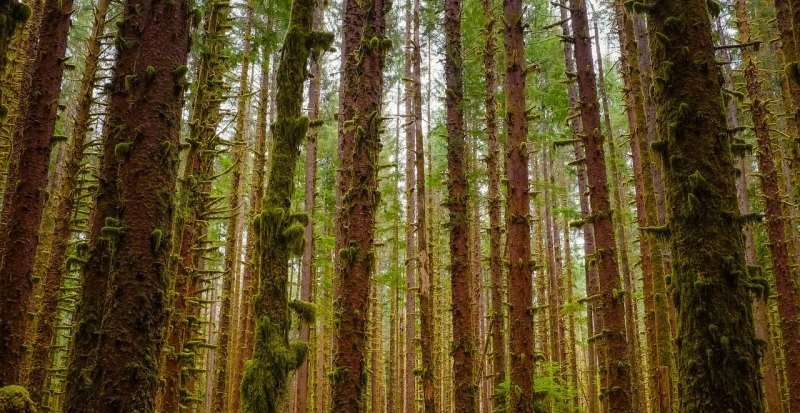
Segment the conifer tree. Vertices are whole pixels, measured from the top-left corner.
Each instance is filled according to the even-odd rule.
[[[758,346],[753,329],[747,271],[744,262],[744,247],[740,229],[743,219],[738,213],[733,160],[722,109],[720,75],[714,52],[706,2],[693,0],[682,2],[659,2],[652,5],[647,14],[654,75],[654,99],[657,108],[659,140],[651,146],[664,161],[664,180],[668,205],[667,226],[649,229],[669,237],[672,254],[672,297],[678,320],[676,343],[677,353],[678,411],[687,412],[762,411],[760,383],[758,379]]]
[[[190,9],[187,1],[171,4],[146,0],[130,0],[126,5],[117,40],[117,51],[95,211],[92,218],[88,257],[84,273],[84,285],[78,310],[72,361],[68,369],[65,412],[103,411],[132,412],[154,412],[159,379],[159,361],[167,322],[168,266],[171,240],[170,229],[174,206],[173,194],[176,182],[179,124],[189,48]]]
[[[257,231],[258,273],[260,282],[254,301],[255,330],[253,359],[246,367],[242,385],[243,411],[247,413],[276,413],[287,393],[288,374],[300,366],[305,358],[308,348],[305,342],[289,342],[290,319],[289,314],[290,307],[300,316],[303,322],[313,322],[314,313],[312,304],[298,301],[288,302],[289,257],[302,255],[305,226],[308,222],[307,214],[291,214],[291,200],[294,190],[294,177],[301,144],[305,138],[310,124],[309,118],[302,114],[303,88],[308,75],[307,66],[309,59],[327,50],[333,41],[333,34],[312,31],[315,4],[314,0],[295,0],[292,4],[291,15],[276,74],[276,118],[272,125],[273,140],[271,154],[272,164],[268,175],[267,186],[259,214],[255,217],[252,230]]]

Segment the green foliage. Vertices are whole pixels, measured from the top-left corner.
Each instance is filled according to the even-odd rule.
[[[116,143],[114,150],[114,152],[115,156],[120,157],[120,158],[125,157],[129,154],[132,143],[130,142],[121,142],[117,144]]]

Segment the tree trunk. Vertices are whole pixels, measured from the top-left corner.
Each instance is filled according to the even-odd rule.
[[[30,392],[32,398],[41,408],[45,407],[45,394],[52,354],[51,346],[56,333],[55,328],[59,312],[58,307],[60,291],[62,284],[70,238],[72,234],[71,217],[79,201],[76,193],[84,159],[86,136],[91,123],[91,111],[96,83],[100,52],[107,21],[107,14],[110,0],[99,0],[95,6],[94,19],[91,35],[87,42],[85,66],[81,81],[79,101],[76,106],[76,114],[64,172],[64,179],[58,191],[58,202],[54,215],[53,241],[45,271],[43,295],[31,358],[31,368],[26,385]]]
[[[289,314],[290,307],[301,316],[301,322],[313,322],[313,307],[296,301],[288,302],[287,290],[290,256],[302,254],[305,226],[308,222],[308,215],[290,213],[296,166],[300,148],[309,126],[309,118],[302,115],[303,91],[308,72],[306,68],[309,58],[327,50],[333,39],[332,34],[312,31],[312,26],[316,1],[311,0],[295,0],[292,5],[291,17],[282,49],[277,74],[276,118],[272,125],[274,138],[271,151],[272,161],[260,213],[254,218],[254,229],[257,233],[256,250],[259,258],[258,271],[260,282],[254,301],[254,313],[256,325],[253,359],[244,372],[242,390],[245,413],[275,413],[287,392],[288,374],[300,366],[305,358],[308,348],[305,342],[289,342],[290,319]]]
[[[788,242],[786,235],[786,220],[773,148],[770,134],[769,115],[764,98],[754,50],[749,47],[741,48],[747,93],[750,100],[750,109],[757,146],[756,152],[765,210],[765,222],[767,231],[772,269],[778,294],[778,308],[781,319],[781,326],[784,350],[784,357],[789,395],[789,411],[800,410],[800,310],[797,299],[798,292],[793,280]],[[745,0],[737,0],[734,4],[738,31],[738,42],[742,44],[752,41],[751,25]],[[751,278],[751,284],[759,280]],[[764,290],[764,281],[760,286]]]
[[[170,230],[174,202],[171,196],[175,188],[178,157],[179,120],[183,102],[183,80],[189,48],[189,30],[190,10],[188,2],[169,4],[144,0],[132,0],[127,3],[119,33],[119,48],[115,67],[103,153],[96,207],[92,220],[89,254],[84,273],[83,291],[76,318],[73,359],[68,370],[65,412],[75,413],[89,411],[154,412],[159,379],[159,363],[167,322],[168,267],[171,239]],[[106,302],[106,297],[114,297],[112,305]]]
[[[635,286],[629,262],[628,244],[623,212],[626,207],[622,176],[616,152],[617,148],[611,122],[610,108],[608,96],[606,92],[603,64],[603,58],[600,45],[600,34],[596,20],[594,23],[595,47],[597,55],[598,86],[603,112],[603,118],[607,132],[609,160],[613,189],[614,210],[613,208],[614,225],[618,247],[619,262],[625,289],[625,313],[626,321],[625,326],[629,357],[631,361],[632,399],[632,407],[634,411],[641,411],[644,404],[642,397],[640,384],[644,384],[639,375],[641,374],[639,345],[638,318],[634,299],[635,291]]]
[[[462,103],[464,86],[463,81],[463,64],[461,30],[461,0],[445,0],[445,68],[446,90],[445,103],[446,107],[448,179],[447,183],[450,239],[450,259],[452,306],[453,342],[452,348],[455,409],[459,412],[475,412],[477,408],[477,393],[478,389],[474,361],[477,347],[475,341],[474,308],[470,298],[473,294],[470,280],[472,276],[471,259],[469,248],[469,184],[467,178],[467,164],[468,154]]]
[[[506,149],[506,173],[508,180],[507,221],[507,241],[509,253],[509,319],[511,368],[509,373],[511,393],[509,399],[509,410],[519,413],[530,413],[534,411],[534,346],[532,308],[532,268],[530,240],[530,208],[528,172],[528,150],[527,141],[528,121],[525,101],[526,71],[524,56],[522,11],[522,0],[504,0],[504,40],[506,73],[504,79],[507,134]]]
[[[234,282],[239,279],[240,257],[240,235],[239,230],[242,219],[243,188],[242,177],[246,160],[245,120],[248,116],[247,110],[250,93],[249,75],[253,17],[253,8],[247,5],[246,10],[239,90],[237,98],[234,140],[231,150],[232,162],[228,206],[226,227],[225,258],[222,285],[218,343],[216,350],[216,364],[214,374],[214,388],[212,397],[212,411],[228,412],[228,382],[233,352],[228,352],[236,345],[233,339],[235,331],[232,314],[233,312]],[[225,38],[224,31],[218,35]],[[227,23],[227,18],[220,23]],[[237,386],[239,383],[230,383]]]
[[[374,234],[376,205],[378,201],[377,187],[378,155],[380,150],[381,106],[383,91],[382,77],[386,54],[392,43],[385,35],[386,15],[392,6],[389,1],[374,0],[359,2],[346,2],[343,18],[342,68],[339,118],[340,122],[338,151],[342,166],[337,173],[336,252],[334,286],[335,342],[332,383],[332,413],[358,413],[367,407],[362,404],[363,392],[366,388],[364,369],[366,341],[366,319],[370,289],[370,279],[375,267]]]
[[[307,302],[314,302],[312,295],[312,284],[316,282],[314,223],[314,214],[316,206],[317,148],[317,127],[309,131],[305,144],[305,192],[304,209],[308,217],[304,238],[305,247],[302,259],[302,274],[300,296],[300,300]],[[321,68],[319,56],[312,59],[310,72],[312,77],[309,83],[309,100],[308,117],[315,120],[319,118],[319,106],[321,83]],[[304,413],[308,412],[309,364],[307,360],[299,367],[297,375],[297,386],[295,396],[295,412]],[[299,341],[309,342],[311,335],[311,324],[301,323],[299,334]],[[323,16],[323,6],[319,3],[315,9],[313,29],[319,31]]]
[[[500,148],[498,136],[497,113],[497,87],[496,61],[497,47],[496,42],[495,13],[492,1],[482,0],[484,22],[483,31],[485,38],[483,54],[484,74],[486,85],[486,93],[484,103],[486,114],[486,138],[489,146],[486,157],[488,180],[489,246],[489,267],[491,283],[491,313],[492,367],[492,400],[493,408],[503,408],[505,399],[496,391],[505,379],[504,309],[504,286],[502,248],[502,234],[499,160]]]
[[[0,30],[0,74],[5,74],[8,61],[9,47],[15,35],[28,19],[31,13],[31,7],[13,0],[8,0],[0,4],[0,15],[5,23]],[[9,108],[4,106],[0,110],[0,122],[8,113]],[[4,101],[4,90],[0,92],[0,102]]]
[[[572,9],[572,19],[578,87],[581,101],[580,107],[586,156],[587,172],[591,212],[590,220],[593,224],[596,249],[589,264],[597,267],[600,287],[598,300],[602,331],[597,333],[607,355],[606,363],[600,371],[605,387],[601,391],[604,410],[623,413],[632,411],[631,398],[631,367],[625,331],[624,292],[621,287],[607,183],[606,169],[603,145],[603,137],[600,131],[600,117],[596,92],[596,83],[592,55],[592,46],[590,38],[585,0],[570,1]]]
[[[58,101],[64,68],[63,61],[66,51],[72,8],[72,0],[47,0],[44,6],[38,50],[33,68],[32,84],[36,86],[30,97],[14,136],[14,145],[8,176],[9,187],[2,208],[0,228],[0,284],[8,287],[0,289],[0,340],[0,387],[12,384],[17,384],[23,369],[24,341],[29,318],[26,314],[34,286],[32,274],[39,236],[39,230],[45,203],[51,141],[55,129]],[[24,6],[7,6],[16,10],[16,20],[20,21],[25,14]]]
[[[246,301],[241,314],[241,324],[237,340],[239,344],[232,376],[232,387],[230,407],[232,411],[238,412],[241,404],[241,382],[243,377],[245,360],[252,358],[255,323],[253,313],[252,298],[255,293],[257,282],[255,272],[257,270],[255,262],[257,232],[253,230],[252,224],[247,232],[247,242],[245,257],[245,267],[243,273],[243,296]],[[256,132],[252,181],[249,203],[251,214],[249,221],[253,220],[258,213],[259,207],[263,199],[266,163],[267,131],[268,127],[267,120],[270,101],[270,53],[265,45],[262,54],[258,100],[259,104],[256,123]],[[267,20],[267,28],[271,28],[271,19]]]
[[[664,161],[668,210],[666,227],[650,228],[651,232],[669,235],[673,266],[672,297],[677,312],[678,324],[676,343],[679,398],[678,409],[682,412],[762,411],[760,381],[758,377],[758,347],[755,339],[740,227],[742,222],[736,202],[735,171],[728,138],[720,136],[727,131],[720,96],[721,88],[719,71],[715,58],[710,23],[705,2],[695,0],[679,3],[657,3],[649,10],[648,21],[653,66],[656,70],[654,97],[659,121],[657,134],[663,138],[653,145]]]

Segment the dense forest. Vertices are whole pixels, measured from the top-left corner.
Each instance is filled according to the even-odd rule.
[[[800,0],[61,0],[0,0],[0,413],[419,413],[800,413]]]

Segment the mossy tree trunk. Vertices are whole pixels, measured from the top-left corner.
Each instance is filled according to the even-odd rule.
[[[41,305],[39,309],[40,315],[32,348],[30,372],[26,384],[32,398],[40,407],[44,407],[46,386],[52,357],[51,346],[56,333],[55,328],[59,311],[58,306],[64,273],[69,259],[67,255],[73,224],[71,217],[79,203],[78,195],[78,182],[83,171],[87,136],[92,120],[91,110],[94,100],[94,90],[97,83],[97,73],[110,0],[100,0],[95,4],[94,21],[91,34],[87,42],[85,65],[81,80],[74,124],[64,168],[64,179],[57,191],[58,202],[54,212],[53,242],[46,265]],[[75,261],[80,262],[81,257],[75,256]]]
[[[251,229],[247,231],[246,247],[242,286],[244,304],[240,316],[240,326],[237,335],[238,348],[235,357],[231,381],[230,407],[232,411],[238,412],[241,404],[241,389],[239,385],[243,377],[245,360],[252,358],[254,328],[255,330],[252,301],[257,285],[255,258],[257,254],[255,248],[257,233]],[[251,189],[249,200],[250,217],[248,221],[251,222],[257,214],[263,199],[265,175],[267,160],[266,152],[268,132],[267,120],[270,101],[270,55],[268,46],[263,46],[262,50],[258,98],[258,110],[256,118],[256,131]],[[271,30],[271,21],[268,17],[265,30]]]
[[[25,316],[34,287],[33,280],[34,259],[39,238],[39,228],[44,211],[50,154],[50,148],[55,129],[57,110],[72,10],[72,0],[50,0],[45,2],[37,52],[32,70],[32,81],[36,91],[32,93],[24,110],[25,116],[19,120],[14,137],[12,157],[7,179],[11,183],[5,196],[0,217],[0,279],[7,288],[0,289],[0,354],[0,387],[18,383],[23,365],[25,335],[29,317]],[[23,6],[8,6],[16,13],[5,23],[14,26],[25,17],[27,8]],[[4,26],[0,31],[7,31]]]
[[[509,259],[508,291],[509,311],[510,370],[508,376],[510,380],[509,410],[520,413],[532,413],[534,409],[534,343],[532,305],[532,268],[530,240],[530,196],[527,135],[528,123],[525,100],[526,82],[526,70],[524,52],[522,0],[503,0],[505,66],[504,88],[506,92],[505,106],[507,135],[506,145],[507,207],[507,240]]]
[[[84,273],[84,287],[76,318],[73,359],[68,369],[65,411],[78,413],[87,411],[154,412],[159,379],[159,361],[166,330],[169,280],[168,266],[171,240],[170,229],[174,207],[180,114],[183,104],[183,80],[189,48],[190,8],[188,2],[166,3],[147,0],[130,0],[126,5],[118,36],[118,51],[113,80],[96,206],[92,220],[89,253]]]
[[[0,27],[0,74],[4,74],[7,66],[9,48],[15,35],[30,16],[31,11],[30,7],[15,0],[3,0],[0,4],[0,15],[3,19],[3,23]],[[9,108],[5,107],[0,107],[0,121],[5,117],[8,112]],[[4,101],[3,97],[4,91],[0,91],[0,102]]]
[[[746,87],[757,147],[756,153],[765,211],[765,222],[767,231],[772,269],[778,294],[778,309],[780,316],[784,357],[789,395],[788,406],[790,411],[800,410],[800,310],[797,299],[798,292],[795,281],[796,275],[791,267],[789,243],[786,234],[787,223],[772,142],[770,135],[769,112],[762,90],[760,75],[754,50],[748,46],[741,49]],[[738,40],[741,45],[752,41],[752,28],[745,0],[736,0],[734,4],[738,33]],[[766,283],[762,281],[758,286],[764,291]],[[754,278],[751,283],[760,281]]]
[[[338,152],[342,167],[337,172],[336,248],[334,284],[334,323],[337,327],[335,334],[332,379],[332,399],[331,412],[336,413],[358,413],[366,409],[362,402],[366,388],[365,355],[367,334],[366,325],[371,276],[375,267],[374,233],[376,208],[380,195],[377,189],[378,155],[381,147],[380,138],[382,118],[383,74],[386,54],[392,46],[391,40],[385,36],[386,15],[392,6],[389,0],[368,0],[361,2],[346,1],[343,17],[342,70],[340,81],[339,139]]]
[[[624,194],[625,190],[617,154],[617,146],[612,126],[609,99],[606,90],[603,58],[600,43],[600,34],[596,19],[593,24],[597,58],[598,88],[603,111],[603,122],[607,133],[608,143],[608,160],[613,188],[613,212],[614,226],[618,248],[619,265],[625,290],[625,316],[626,320],[625,327],[629,357],[631,365],[632,395],[632,410],[641,411],[644,404],[642,389],[644,382],[640,377],[641,372],[638,321],[638,313],[636,309],[634,298],[636,291],[629,259],[628,240],[623,212],[626,207]]]
[[[417,270],[419,289],[420,333],[421,377],[423,396],[423,404],[426,412],[436,413],[438,409],[436,403],[437,383],[434,377],[433,353],[434,349],[434,322],[433,287],[431,267],[431,260],[429,255],[427,227],[427,201],[425,163],[425,152],[422,125],[421,41],[420,36],[420,0],[413,0],[413,40],[412,44],[413,100],[413,113],[415,146],[416,222]]]
[[[595,310],[596,304],[594,298],[597,293],[597,269],[589,264],[589,257],[594,254],[595,248],[594,231],[593,224],[586,220],[590,214],[584,145],[578,137],[582,134],[583,127],[581,122],[578,91],[575,77],[576,67],[572,38],[572,32],[569,20],[569,11],[565,4],[560,9],[560,16],[562,20],[562,33],[565,38],[563,47],[564,51],[567,76],[567,90],[570,107],[570,122],[572,137],[574,141],[573,148],[574,159],[571,164],[575,165],[578,184],[579,202],[580,213],[582,218],[580,224],[583,235],[584,261],[587,299],[586,304],[587,326],[587,333],[589,337],[594,336],[595,328]],[[597,346],[593,340],[588,340],[587,345],[587,389],[587,412],[592,413],[598,412],[598,396],[597,373],[598,361],[602,361],[602,352],[597,351]]]
[[[758,367],[759,347],[754,334],[748,276],[745,266],[743,240],[740,228],[743,221],[738,212],[735,183],[735,172],[721,98],[721,78],[715,55],[708,12],[704,1],[692,0],[681,2],[656,2],[648,11],[649,36],[655,77],[654,98],[657,108],[659,140],[654,146],[664,160],[668,223],[666,227],[650,230],[669,235],[673,268],[672,295],[678,318],[677,338],[678,410],[685,413],[738,411],[759,412],[763,411]]]
[[[598,103],[586,4],[584,0],[574,0],[570,1],[580,106],[580,112],[583,129],[582,136],[586,152],[586,163],[591,214],[588,218],[593,224],[596,249],[588,264],[597,267],[600,287],[598,299],[601,331],[595,333],[604,347],[607,357],[600,371],[604,386],[601,390],[601,400],[605,410],[622,413],[632,411],[631,365],[625,333],[625,304],[624,295],[632,292],[623,290],[621,285],[608,189],[605,158]]]
[[[246,122],[250,97],[250,70],[253,15],[253,5],[247,4],[246,10],[238,95],[237,99],[234,138],[231,154],[233,165],[230,171],[230,192],[228,196],[224,268],[222,285],[218,343],[215,355],[214,385],[212,399],[212,411],[221,412],[229,411],[229,389],[234,386],[238,388],[238,383],[229,383],[233,355],[230,350],[235,348],[233,314],[234,284],[239,280],[241,252],[240,232],[243,210],[242,206],[244,197],[242,177],[246,163]],[[226,40],[226,30],[218,34]]]
[[[460,412],[475,412],[478,407],[478,382],[475,369],[475,357],[477,353],[475,314],[476,310],[472,301],[472,259],[470,252],[469,183],[467,177],[467,161],[468,157],[463,104],[464,85],[463,80],[463,64],[461,22],[461,0],[445,0],[444,6],[445,52],[445,79],[446,91],[445,95],[447,134],[447,188],[448,192],[446,204],[449,211],[450,251],[450,260],[453,336],[452,352],[453,364],[453,385],[455,409]],[[426,405],[426,412],[430,408]]]
[[[291,15],[276,74],[276,117],[271,127],[273,135],[271,155],[272,160],[261,210],[254,220],[252,230],[257,232],[256,246],[258,254],[257,267],[260,281],[254,301],[254,313],[256,325],[253,359],[246,368],[242,384],[242,391],[244,402],[243,411],[247,413],[276,413],[287,393],[288,374],[300,366],[305,358],[308,347],[306,342],[289,342],[290,317],[287,291],[289,257],[302,254],[305,226],[308,222],[307,214],[290,214],[291,200],[294,190],[294,178],[301,145],[306,136],[310,122],[308,117],[302,114],[304,84],[308,76],[307,66],[309,59],[327,50],[333,39],[332,34],[312,31],[312,27],[316,3],[312,0],[295,0],[292,4]],[[313,308],[307,303],[293,302],[292,307],[305,322],[313,322]]]

